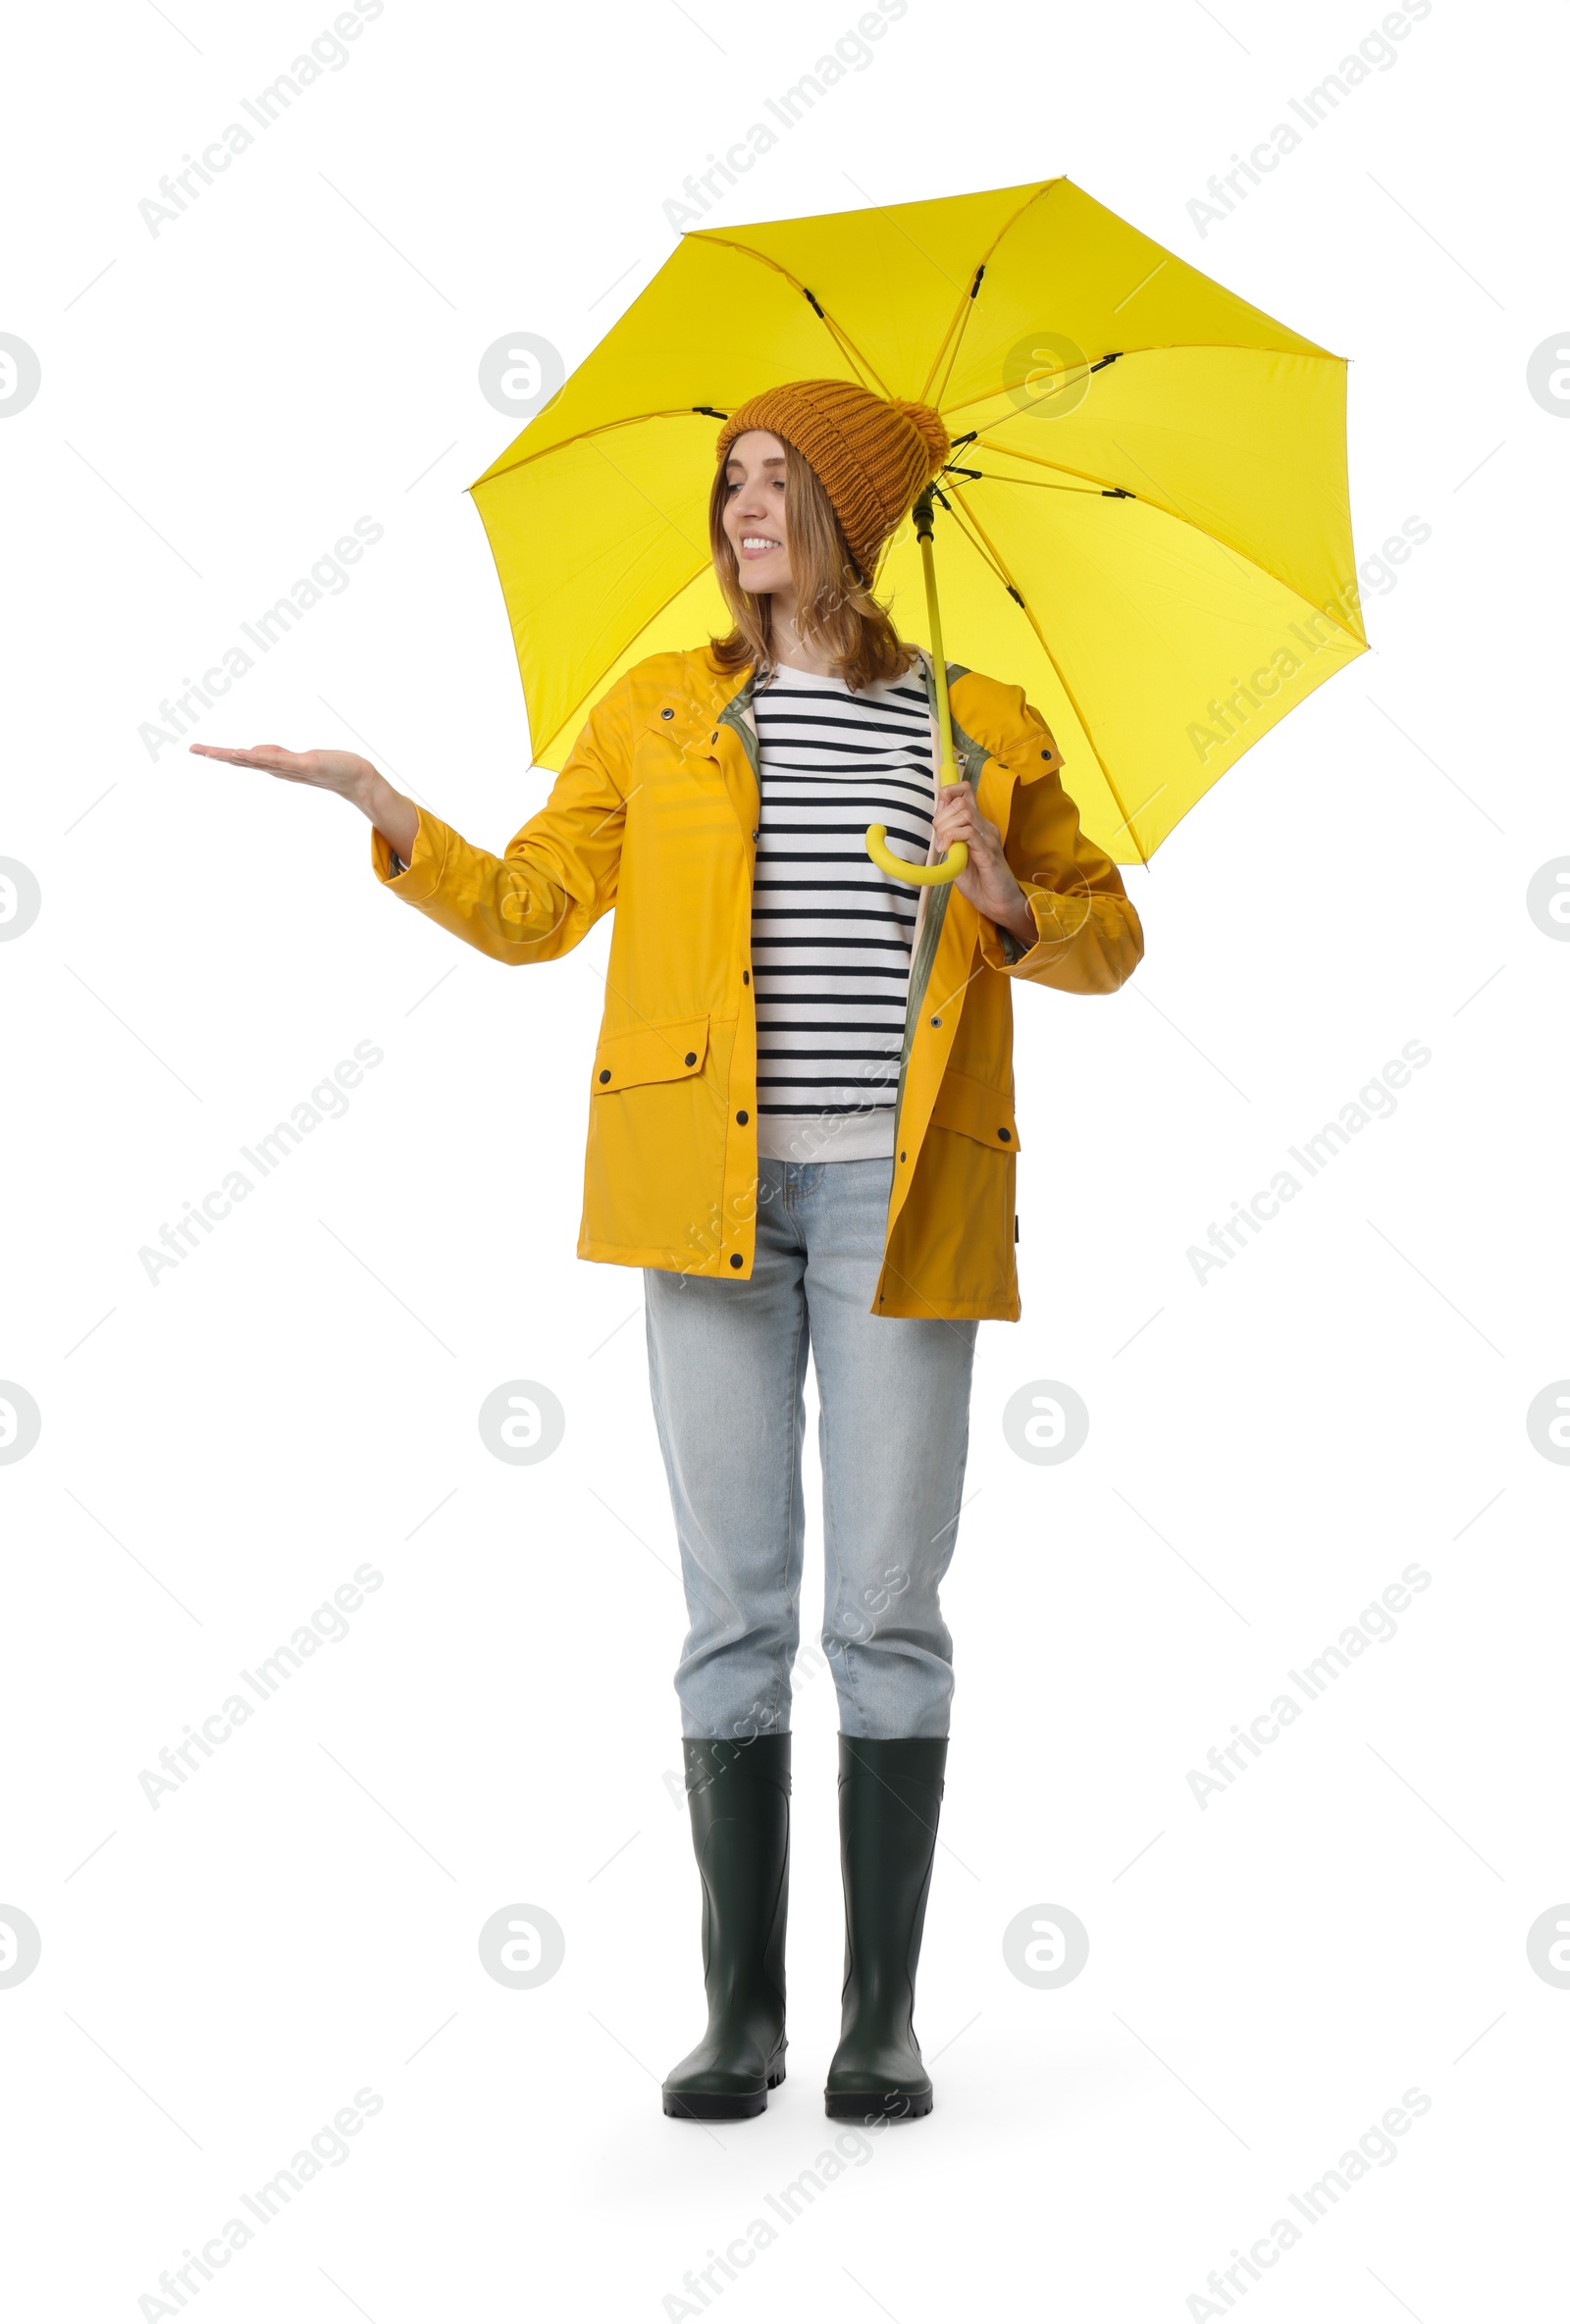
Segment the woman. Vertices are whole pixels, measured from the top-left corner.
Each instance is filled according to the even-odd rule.
[[[804,381],[753,397],[720,430],[708,518],[713,564],[735,626],[706,649],[653,655],[626,672],[594,710],[549,800],[498,856],[473,847],[352,753],[192,749],[340,793],[371,819],[375,875],[395,894],[497,961],[556,959],[614,907],[603,1023],[594,1062],[580,1256],[643,1268],[654,1411],[673,1500],[691,1626],[676,1677],[693,1835],[702,1883],[707,2033],[664,2083],[665,2112],[702,2120],[758,2115],[784,2073],[790,1704],[806,1526],[801,1472],[807,1347],[817,1371],[825,1498],[825,1630],[841,1714],[839,1793],[847,1938],[842,2033],[824,2091],[829,2115],[918,2117],[933,2101],[913,2027],[914,1988],[950,1730],[951,1641],[938,1605],[960,1511],[976,1321],[1018,1318],[1010,985],[1020,979],[1082,995],[1115,992],[1142,957],[1143,934],[1115,865],[1081,836],[1052,736],[1020,691],[949,665],[955,750],[965,779],[939,792],[931,659],[900,641],[872,591],[880,550],[950,454],[938,413],[838,381]],[[969,858],[956,884],[913,888],[878,871],[863,844],[872,821],[909,861],[932,861],[963,841]]]

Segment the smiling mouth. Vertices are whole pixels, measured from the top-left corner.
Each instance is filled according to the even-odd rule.
[[[768,537],[747,536],[741,542],[742,553],[759,554],[768,552],[781,547],[783,542]]]

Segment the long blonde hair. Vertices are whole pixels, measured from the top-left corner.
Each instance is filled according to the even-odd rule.
[[[842,681],[853,691],[904,676],[917,659],[916,648],[900,641],[886,608],[874,598],[854,558],[831,501],[810,461],[793,445],[785,441],[785,512],[790,563],[797,601],[796,627],[800,639],[827,653]],[[722,522],[727,496],[725,463],[718,465],[711,490],[708,519],[713,567],[735,625],[725,637],[709,639],[709,654],[721,673],[735,673],[752,666],[763,671],[773,663],[772,597],[743,589],[736,552]]]

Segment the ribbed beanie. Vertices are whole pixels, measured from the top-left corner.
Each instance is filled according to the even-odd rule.
[[[716,463],[722,463],[734,439],[750,429],[769,430],[804,455],[822,484],[864,579],[870,582],[880,547],[950,455],[950,437],[938,412],[921,402],[882,398],[853,381],[826,379],[793,382],[754,395],[730,414],[716,440]]]

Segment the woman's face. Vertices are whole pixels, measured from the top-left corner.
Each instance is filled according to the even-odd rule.
[[[793,587],[786,532],[785,446],[773,433],[759,429],[745,432],[730,446],[726,464],[726,494],[722,514],[723,527],[736,554],[742,587],[755,594],[789,593]]]

